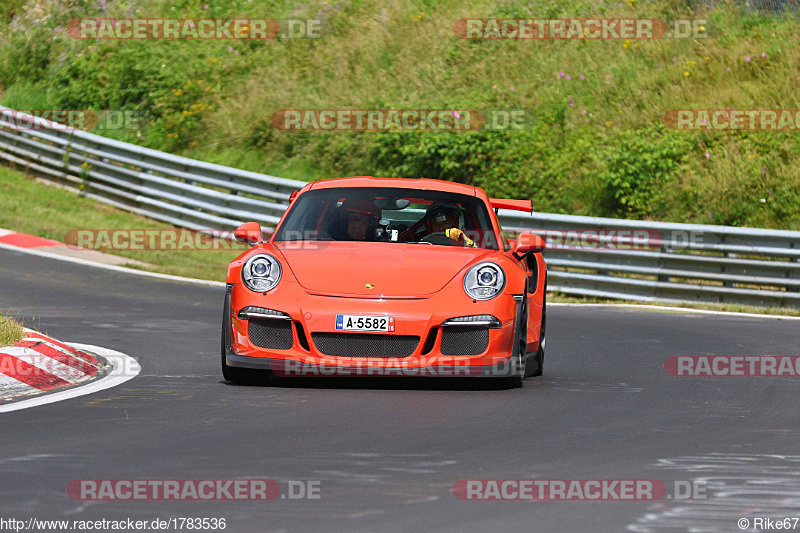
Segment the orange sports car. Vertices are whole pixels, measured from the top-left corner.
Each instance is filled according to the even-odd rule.
[[[257,223],[249,222],[236,229],[236,237],[252,246],[229,265],[224,306],[221,361],[224,378],[234,382],[251,382],[272,373],[283,376],[445,376],[498,378],[511,386],[521,386],[524,378],[541,374],[544,363],[546,266],[542,256],[544,241],[533,233],[520,233],[514,241],[503,236],[495,214],[498,208],[532,211],[531,201],[491,199],[481,188],[438,180],[353,177],[311,183],[292,194],[289,207],[267,241]]]

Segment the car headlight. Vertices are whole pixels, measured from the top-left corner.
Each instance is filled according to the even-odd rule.
[[[282,275],[282,269],[280,264],[273,256],[266,254],[256,254],[249,258],[245,263],[242,269],[242,278],[245,285],[248,289],[257,292],[267,292],[276,286],[280,280]]]
[[[488,262],[484,262],[473,266],[467,273],[464,278],[464,289],[467,295],[477,300],[488,300],[497,296],[503,290],[505,283],[505,274],[501,267],[496,264]]]

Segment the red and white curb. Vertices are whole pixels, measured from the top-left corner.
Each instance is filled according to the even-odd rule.
[[[0,401],[9,403],[0,403],[0,413],[42,405],[99,391],[115,386],[135,377],[141,371],[138,363],[127,355],[115,351],[89,345],[76,344],[68,345],[26,328],[25,337],[16,344],[0,348]]]
[[[0,244],[4,244],[10,246],[14,246],[20,248],[43,248],[55,246],[64,246],[60,242],[31,235],[0,229]]]

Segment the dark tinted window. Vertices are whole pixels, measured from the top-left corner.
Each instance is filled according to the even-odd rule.
[[[309,191],[299,196],[275,236],[275,241],[319,240],[364,241],[394,243],[406,243],[463,246],[471,245],[483,248],[498,249],[489,214],[484,203],[474,196],[423,190],[379,188],[334,188]]]

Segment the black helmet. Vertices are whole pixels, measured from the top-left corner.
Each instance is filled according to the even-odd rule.
[[[461,214],[461,210],[459,206],[452,202],[436,202],[429,207],[426,211],[425,218],[433,222],[441,222],[448,218],[453,218],[459,221]]]

